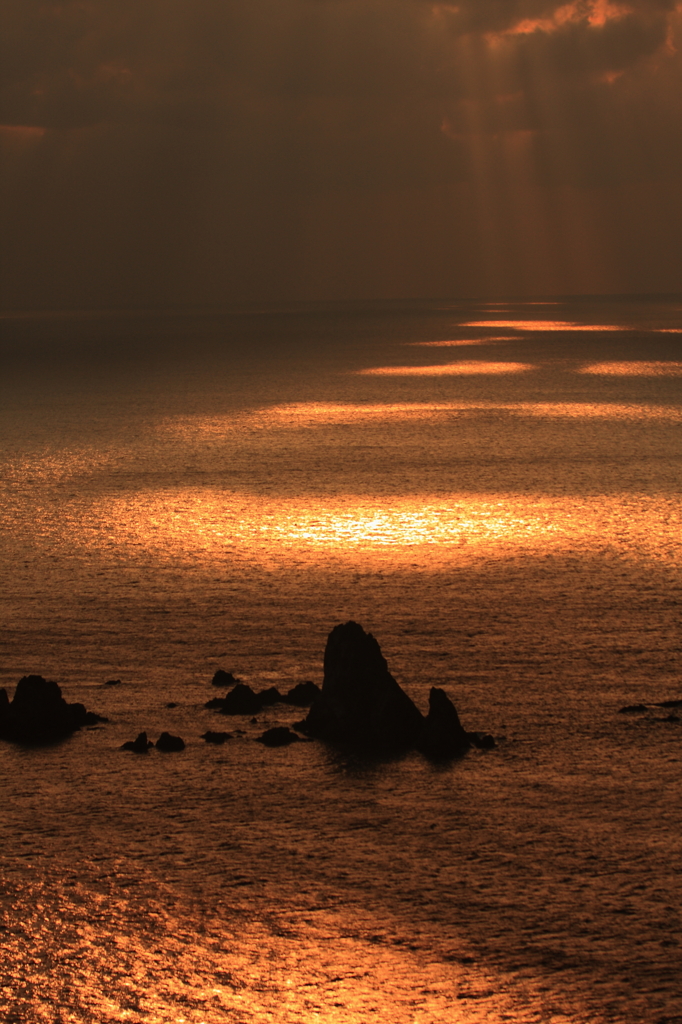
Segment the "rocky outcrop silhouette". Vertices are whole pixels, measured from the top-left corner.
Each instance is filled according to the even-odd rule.
[[[246,684],[238,683],[225,697],[222,704],[221,712],[226,715],[253,715],[258,713],[261,709],[261,702],[257,694]]]
[[[223,731],[216,731],[208,730],[200,737],[206,741],[206,742],[218,745],[222,745],[228,739],[232,738],[232,733]]]
[[[108,720],[88,710],[80,703],[67,703],[62,696],[59,685],[38,675],[28,675],[19,680],[11,703],[5,690],[0,690],[0,737],[21,743],[38,745],[53,742],[69,735],[86,725],[91,725]]]
[[[301,741],[299,737],[287,727],[274,727],[267,730],[258,739],[258,741],[269,747],[279,747],[289,745],[292,743]]]
[[[215,673],[212,679],[212,685],[225,689],[236,685],[240,680],[233,676],[233,674],[222,669],[218,669]]]
[[[148,740],[146,732],[140,732],[134,741],[128,741],[123,744],[120,749],[139,753],[146,754],[150,748],[154,746],[153,742]]]
[[[335,627],[329,635],[324,655],[324,679],[320,695],[315,701],[301,727],[310,736],[370,751],[383,752],[416,746],[424,726],[423,716],[390,673],[377,641],[356,622],[351,621]]]
[[[471,737],[462,726],[456,708],[445,692],[441,688],[432,687],[429,696],[429,710],[417,743],[418,749],[428,757],[438,759],[458,756],[466,752],[471,745]]]
[[[260,703],[260,707],[267,707],[284,702],[285,699],[278,689],[274,686],[259,692],[256,695]]]
[[[181,737],[173,735],[164,731],[160,736],[156,743],[156,749],[165,752],[177,752],[185,749],[185,742]]]
[[[469,733],[462,727],[456,708],[443,689],[433,687],[430,692],[428,716],[424,716],[390,673],[377,641],[356,622],[351,621],[335,627],[329,635],[324,656],[324,679],[320,695],[313,703],[306,719],[293,726],[308,736],[378,755],[416,748],[429,758],[438,759],[461,756],[472,746],[488,750],[496,745],[493,737],[485,733]]]
[[[220,711],[225,714],[237,714],[254,715],[259,713],[263,708],[273,706],[277,704],[287,704],[298,707],[309,707],[320,695],[320,689],[313,681],[306,681],[296,685],[284,695],[274,686],[259,692],[254,691],[248,684],[238,683],[227,694],[224,698],[216,697],[205,702],[204,707]]]
[[[284,702],[297,707],[310,707],[320,695],[321,691],[319,687],[312,681],[306,681],[298,684],[288,691],[284,698]]]

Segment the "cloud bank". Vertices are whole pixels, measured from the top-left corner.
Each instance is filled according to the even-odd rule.
[[[579,0],[560,4],[538,0],[462,0],[458,3],[428,3],[423,0],[142,0],[67,0],[61,3],[6,0],[0,13],[0,141],[6,204],[2,266],[4,306],[157,304],[269,298],[345,298],[382,296],[672,290],[681,277],[682,141],[681,7],[670,0]]]

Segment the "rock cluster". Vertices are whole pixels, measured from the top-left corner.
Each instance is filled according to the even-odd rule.
[[[107,719],[87,710],[82,703],[67,703],[62,696],[60,687],[56,682],[45,680],[41,675],[29,675],[22,678],[18,683],[11,703],[5,690],[0,688],[0,738],[28,744],[45,744],[64,738],[84,726],[108,721]]]
[[[258,693],[245,683],[237,682],[224,698],[213,698],[204,704],[206,708],[215,709],[226,715],[256,715],[264,708],[279,704],[287,704],[298,707],[310,706],[320,695],[320,690],[315,683],[307,681],[296,685],[285,694],[281,694],[276,687],[271,687]]]
[[[148,739],[146,732],[142,731],[134,741],[128,741],[123,744],[120,749],[140,753],[146,754],[150,748],[154,747],[163,752],[177,752],[185,749],[185,745],[184,741],[181,737],[170,734],[163,731],[155,744]]]

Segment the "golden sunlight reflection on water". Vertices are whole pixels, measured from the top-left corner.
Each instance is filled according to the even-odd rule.
[[[267,565],[313,564],[335,560],[435,569],[472,562],[557,553],[588,554],[608,550],[619,555],[669,562],[680,558],[682,542],[682,517],[678,500],[667,496],[550,497],[497,494],[484,496],[465,494],[376,497],[363,495],[271,497],[203,488],[161,491],[117,498],[92,511],[91,544],[100,545],[103,533],[113,544],[146,549],[162,559],[180,556],[219,561],[234,558]]]
[[[479,327],[495,329],[511,329],[527,331],[583,331],[594,332],[631,330],[632,328],[617,325],[591,324],[582,324],[574,322],[558,321],[523,320],[485,320],[462,323],[462,327]]]
[[[408,342],[404,344],[417,347],[454,347],[477,346],[483,346],[504,341],[516,340],[516,336],[497,336],[486,338],[426,341]]]
[[[492,375],[524,372],[536,368],[531,364],[508,362],[458,361],[458,362],[439,365],[413,366],[392,366],[367,368],[354,372],[363,375],[429,376],[444,375]]]
[[[675,406],[662,406],[631,403],[537,402],[513,402],[460,401],[456,402],[431,402],[375,403],[371,404],[310,402],[290,403],[264,408],[240,416],[188,417],[176,417],[162,422],[158,428],[161,433],[185,436],[220,435],[245,426],[264,429],[299,428],[330,424],[345,424],[410,420],[436,420],[461,415],[492,414],[500,412],[522,418],[589,420],[594,419],[637,421],[655,420],[678,423],[682,422],[682,408]]]
[[[682,362],[670,361],[641,361],[619,362],[612,361],[592,364],[580,368],[578,372],[585,374],[611,376],[682,376]]]

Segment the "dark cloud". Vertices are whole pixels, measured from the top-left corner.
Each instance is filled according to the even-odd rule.
[[[569,189],[584,218],[605,236],[603,286],[637,279],[643,230],[661,251],[660,270],[671,280],[681,263],[670,234],[678,216],[665,189],[682,176],[680,14],[672,0],[581,0],[560,4],[536,0],[460,0],[455,4],[408,0],[102,0],[58,3],[6,0],[0,11],[0,140],[6,195],[4,269],[6,304],[48,301],[113,303],[184,296],[188,302],[291,291],[307,295],[529,288],[536,291],[580,288],[577,240],[554,260],[539,256],[561,242],[559,191]],[[614,243],[622,187],[646,187],[651,224],[638,227],[629,258],[627,232]],[[525,207],[529,226],[525,234],[513,228]],[[606,190],[595,218],[595,190]],[[654,196],[661,182],[660,211]]]

